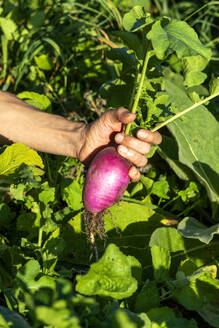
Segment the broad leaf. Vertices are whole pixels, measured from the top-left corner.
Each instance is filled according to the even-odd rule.
[[[137,287],[137,282],[132,273],[135,267],[141,266],[139,262],[132,257],[124,255],[115,244],[110,244],[107,248],[102,258],[98,262],[91,265],[89,272],[85,276],[76,276],[77,282],[76,287],[76,291],[86,295],[92,295],[109,296],[116,299],[121,299],[126,298],[130,296],[136,291]]]
[[[160,282],[165,281],[169,279],[169,272],[171,261],[171,259],[169,251],[166,249],[156,245],[152,246],[151,248],[152,262],[154,270],[154,277],[156,281]]]
[[[80,210],[83,206],[82,199],[82,188],[76,180],[66,179],[65,179],[63,183],[62,190],[62,197],[64,201],[65,201],[72,210],[76,211]]]
[[[219,181],[218,177],[219,171],[219,163],[218,159],[219,155],[219,149],[217,146],[218,132],[219,124],[211,113],[203,106],[200,106],[188,113],[182,119],[180,118],[169,124],[168,127],[171,132],[175,137],[178,144],[178,155],[180,162],[188,166],[195,174],[200,181],[206,188],[210,199],[212,203],[213,217],[216,217],[219,203]],[[172,103],[177,106],[178,110],[181,111],[186,108],[190,107],[193,103],[179,84],[176,76],[171,75],[169,79],[165,79],[166,90]]]
[[[161,157],[166,161],[179,178],[183,180],[195,179],[193,172],[185,165],[180,162],[178,158],[178,147],[175,139],[164,135],[162,137],[162,142],[158,149],[158,152]]]
[[[54,306],[53,308],[41,305],[36,308],[36,314],[38,319],[42,322],[46,324],[46,327],[54,327],[54,323],[56,328],[81,328],[80,321],[78,317],[74,314],[74,310],[70,308],[68,308],[66,302],[62,299],[61,302],[54,302]],[[60,305],[64,306],[66,307],[60,307]]]
[[[1,306],[0,307],[0,327],[7,328],[31,328],[31,327],[24,318],[23,318],[17,313],[5,307]],[[4,323],[3,321],[4,318]]]
[[[17,35],[16,30],[17,32],[17,26],[14,21],[9,18],[0,17],[0,26],[7,40],[9,40],[16,39]]]
[[[168,287],[169,287],[174,298],[188,310],[201,310],[204,306],[213,301],[217,299],[219,291],[219,280],[214,279],[211,271],[211,267],[206,267],[208,268],[203,267],[203,268],[198,270],[191,275],[177,280],[168,282]]]
[[[145,13],[144,8],[140,6],[134,6],[128,13],[124,15],[123,20],[123,27],[124,27],[126,31],[131,31],[133,32],[143,28],[149,24],[151,24],[153,21],[150,14],[149,13]]]
[[[32,293],[36,291],[41,287],[49,287],[54,288],[55,285],[54,278],[48,276],[42,275],[37,281],[37,278],[41,272],[40,265],[36,260],[29,260],[18,272],[16,276],[17,280],[17,283],[25,288],[29,289]]]
[[[52,60],[48,57],[48,55],[43,54],[39,56],[35,56],[35,58],[34,59],[38,67],[43,70],[49,70],[53,69],[54,64],[53,64]]]
[[[121,327],[130,328],[138,328],[136,327],[143,328],[151,328],[151,322],[147,315],[145,313],[137,314],[134,313],[128,310],[120,308],[117,308],[108,319],[110,323],[108,326],[110,328],[123,328]]]
[[[159,307],[160,303],[160,295],[157,287],[155,282],[147,280],[138,294],[137,294],[135,306],[135,312],[139,312],[138,313],[142,312],[146,312],[152,308],[157,307]]]
[[[151,41],[157,57],[160,59],[164,59],[166,55],[170,53],[175,52],[180,59],[187,56],[195,56],[199,55],[206,59],[206,64],[210,60],[211,54],[211,50],[205,47],[200,41],[194,29],[185,22],[183,21],[174,20],[162,27],[161,20],[154,23],[151,30],[147,35],[147,36]]]
[[[185,249],[183,238],[181,236],[175,228],[165,227],[161,227],[163,228],[157,228],[152,234],[150,240],[149,246],[151,247],[155,246],[155,245],[163,248],[170,252],[176,252],[181,251]]]
[[[41,158],[36,151],[35,151],[24,145],[20,143],[17,143],[7,147],[4,152],[0,155],[0,175],[8,175],[14,173],[17,168],[23,163],[29,165],[33,166],[37,166],[42,169],[45,167]]]
[[[48,182],[43,182],[45,183],[41,184],[41,188],[42,190],[39,194],[39,200],[46,205],[50,202],[53,202],[55,199],[55,189],[54,187],[50,187],[48,184]]]
[[[146,252],[149,255],[148,245],[151,234],[156,228],[161,226],[162,217],[158,215],[151,209],[146,206],[122,201],[118,204],[114,205],[104,217],[105,229],[107,235],[107,239],[103,241],[99,240],[98,235],[96,239],[98,251],[104,249],[106,244],[113,243],[120,247],[125,254],[135,256],[143,264],[150,262],[150,256],[145,256]],[[84,233],[85,229],[84,225],[83,214],[80,213],[73,217],[59,233],[66,242],[67,244],[64,254],[71,254],[76,262],[76,263],[85,264],[89,261],[90,256],[92,252],[85,237]]]
[[[185,73],[185,86],[186,84],[189,88],[190,87],[202,84],[205,80],[207,76],[204,72],[200,72],[205,69],[207,63],[206,58],[200,55],[195,55],[197,56],[190,56],[184,57],[182,62],[184,71]]]
[[[214,75],[211,79],[209,84],[210,94],[214,94],[219,93],[219,77],[214,77]]]
[[[218,328],[219,326],[218,324],[219,320],[219,300],[218,298],[215,300],[213,300],[208,303],[201,308],[201,309],[197,311],[202,318],[207,322],[208,322],[211,327]]]
[[[128,47],[130,49],[134,50],[138,58],[138,59],[142,59],[144,55],[142,42],[141,41],[139,37],[135,34],[131,32],[123,31],[117,31],[113,33],[115,34],[115,35],[121,38]]]
[[[18,98],[22,99],[27,103],[41,110],[48,111],[46,112],[51,112],[51,103],[49,99],[49,98],[44,95],[39,94],[35,92],[31,92],[25,91],[18,94],[17,95]]]
[[[195,320],[188,320],[180,317],[176,317],[174,310],[168,307],[163,307],[159,308],[154,308],[147,312],[147,314],[152,323],[152,327],[161,328],[159,327],[166,328],[185,328],[183,327],[190,328],[198,328],[196,323]]]
[[[180,234],[187,238],[199,239],[202,242],[208,244],[213,239],[214,235],[215,234],[219,234],[219,223],[214,225],[210,227],[209,228],[194,218],[192,217],[185,217],[179,224],[177,228]]]
[[[183,68],[185,75],[185,84],[189,87],[199,85],[206,79],[207,75],[201,72],[207,65],[211,57],[211,50],[205,47],[200,41],[194,29],[189,26],[186,22],[176,20],[172,20],[171,22],[163,26],[162,25],[161,21],[157,21],[152,27],[151,31],[146,35],[151,41],[157,57],[160,59],[164,59],[168,55],[176,52],[179,59],[182,59]]]

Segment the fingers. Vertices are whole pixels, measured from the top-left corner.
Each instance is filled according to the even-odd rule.
[[[129,176],[132,182],[135,182],[139,181],[141,176],[139,171],[138,171],[136,167],[132,166],[129,171]]]
[[[118,133],[117,135],[116,133],[115,139],[116,143],[121,144],[125,146],[134,150],[135,150],[141,154],[146,154],[150,152],[150,144],[147,142],[142,141],[136,138],[130,136],[123,133]]]
[[[131,162],[136,166],[145,166],[147,162],[147,158],[143,155],[136,151],[123,145],[119,145],[118,147],[118,151],[120,155],[127,159]]]
[[[118,147],[118,153],[119,151],[120,155],[127,159],[131,162],[137,167],[144,166],[147,164],[147,158],[144,156],[150,152],[150,150],[151,144],[156,145],[160,144],[162,140],[162,139],[161,135],[157,132],[152,132],[147,130],[141,129],[137,132],[137,138],[132,137],[123,133],[117,133],[115,137],[115,142],[120,145]],[[134,174],[138,174],[136,178],[132,177],[137,181],[139,178],[140,172]]]
[[[139,129],[137,133],[137,137],[141,140],[148,143],[155,145],[161,144],[162,138],[159,132],[152,132],[148,130],[140,129]]]

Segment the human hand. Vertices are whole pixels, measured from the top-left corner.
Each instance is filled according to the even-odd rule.
[[[160,133],[142,129],[138,130],[136,138],[125,134],[123,131],[123,125],[131,122],[135,119],[136,115],[123,108],[111,110],[106,112],[99,118],[90,124],[86,125],[82,133],[82,143],[78,155],[79,160],[85,163],[89,162],[96,153],[101,149],[109,145],[118,144],[117,149],[120,155],[129,160],[134,166],[130,167],[129,174],[131,181],[138,181],[140,178],[140,173],[136,167],[146,166],[147,161],[146,154],[150,152],[150,146],[160,144],[162,140]]]

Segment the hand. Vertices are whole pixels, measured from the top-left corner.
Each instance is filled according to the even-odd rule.
[[[145,154],[149,153],[151,144],[153,145],[157,145],[161,143],[162,139],[161,135],[157,132],[152,132],[148,130],[139,129],[137,133],[137,138],[127,135],[122,132],[124,124],[131,122],[135,119],[136,115],[123,108],[112,110],[106,112],[98,119],[85,127],[83,132],[82,145],[79,150],[78,157],[81,162],[88,163],[99,150],[107,146],[116,142],[118,145],[117,149],[120,155],[127,159],[135,165],[130,168],[129,175],[132,182],[140,180],[140,173],[136,167],[145,166],[147,162]]]

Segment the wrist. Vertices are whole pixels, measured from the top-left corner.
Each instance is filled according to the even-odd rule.
[[[68,149],[66,149],[67,153],[67,156],[76,158],[80,161],[81,161],[81,157],[80,154],[86,139],[86,129],[87,125],[84,123],[80,123],[72,122],[72,130],[67,132],[67,141],[66,145],[68,145]],[[70,136],[70,140],[69,138]]]

